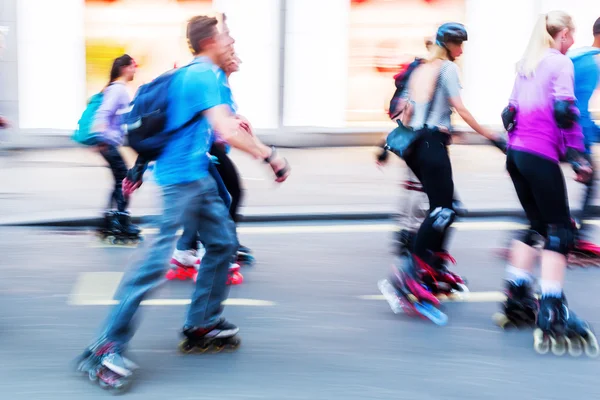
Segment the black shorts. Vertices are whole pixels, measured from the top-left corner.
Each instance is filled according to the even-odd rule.
[[[571,220],[565,180],[559,164],[537,155],[521,151],[509,150],[507,154],[507,161],[506,166],[514,185],[519,200],[531,225],[531,229],[536,231],[546,238],[548,225],[554,225],[571,228]]]

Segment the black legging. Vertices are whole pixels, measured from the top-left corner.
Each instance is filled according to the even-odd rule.
[[[115,182],[114,188],[109,200],[108,209],[111,209],[116,204],[118,212],[125,212],[128,205],[128,200],[124,197],[122,189],[122,182],[125,178],[127,173],[127,167],[116,146],[109,145],[105,150],[101,151],[101,154],[108,163],[113,175]]]
[[[225,151],[224,145],[214,143],[210,150],[210,154],[214,156],[218,159],[219,164],[216,165],[217,170],[223,181],[231,197],[230,214],[233,221],[237,224],[239,220],[239,216],[238,211],[242,195],[241,185],[239,175],[232,161],[228,156]]]
[[[592,177],[589,182],[585,184],[585,190],[581,213],[579,217],[580,227],[579,232],[585,235],[591,227],[583,221],[591,216],[593,207],[592,201],[595,196],[596,192],[596,177],[595,166],[593,160],[593,158],[590,154],[587,158],[591,165],[594,172]]]
[[[560,229],[568,231],[572,229],[570,213],[565,181],[562,171],[559,164],[545,158],[524,151],[509,150],[507,154],[507,161],[506,166],[513,183],[520,202],[531,225],[531,229],[544,237],[548,237],[548,225],[554,225]]]
[[[420,181],[428,198],[430,207],[429,214],[424,220],[419,229],[414,245],[414,254],[427,261],[433,253],[437,253],[444,250],[449,224],[441,229],[436,229],[435,225],[438,218],[434,212],[442,209],[453,210],[454,185],[452,175],[452,168],[447,148],[449,141],[449,135],[435,130],[424,130],[421,138],[415,144],[411,154],[406,157],[405,161]]]

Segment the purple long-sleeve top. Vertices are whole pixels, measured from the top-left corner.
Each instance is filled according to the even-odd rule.
[[[509,135],[509,148],[535,154],[557,162],[565,155],[567,148],[573,148],[580,151],[584,151],[584,141],[581,127],[577,122],[571,129],[563,130],[558,127],[554,115],[554,103],[558,100],[575,100],[574,89],[574,67],[572,61],[566,56],[554,49],[549,49],[537,68],[533,77],[528,78],[518,73],[509,102],[517,108],[517,119],[516,127]],[[578,113],[577,108],[573,107],[574,112]]]
[[[105,143],[117,146],[123,144],[125,133],[121,126],[121,119],[123,111],[129,107],[130,103],[130,97],[125,84],[119,82],[115,82],[104,89],[104,95],[102,104],[96,113],[94,123],[98,132],[101,132]]]

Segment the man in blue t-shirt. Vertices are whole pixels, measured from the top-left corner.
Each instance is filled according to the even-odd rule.
[[[598,18],[593,26],[594,42],[591,46],[578,49],[572,51],[568,54],[573,62],[575,74],[575,94],[580,114],[580,123],[583,129],[586,152],[591,163],[593,161],[592,144],[598,141],[600,132],[600,128],[593,122],[589,106],[590,101],[600,82],[600,18]],[[586,191],[582,208],[582,214],[580,217],[580,226],[579,235],[585,235],[589,230],[589,226],[583,222],[590,214],[591,202],[595,193],[595,177],[586,184]]]
[[[190,66],[177,72],[170,89],[168,126],[181,126],[200,112],[204,117],[176,132],[156,162],[154,170],[155,178],[162,190],[164,208],[157,237],[138,267],[126,276],[121,284],[118,296],[120,303],[114,307],[101,336],[79,359],[78,369],[95,374],[100,364],[126,379],[135,366],[121,354],[134,334],[133,317],[143,299],[161,283],[177,238],[177,232],[183,221],[195,220],[201,229],[198,235],[206,250],[183,330],[186,341],[182,346],[185,352],[195,347],[228,346],[234,348],[240,343],[236,336],[239,329],[221,317],[223,301],[228,297],[226,283],[230,261],[238,246],[234,222],[229,217],[227,208],[218,193],[217,184],[209,172],[210,160],[207,153],[213,141],[213,131],[218,131],[229,144],[269,164],[276,175],[287,177],[288,164],[271,149],[257,141],[243,129],[243,122],[232,114],[230,107],[222,97],[219,65],[232,51],[233,40],[227,32],[218,32],[216,18],[201,16],[190,19],[187,29],[189,44],[195,56]]]

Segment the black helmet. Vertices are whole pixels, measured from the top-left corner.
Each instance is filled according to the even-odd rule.
[[[468,40],[468,37],[466,29],[463,24],[452,22],[450,23],[446,23],[440,26],[438,29],[436,37],[436,44],[442,47],[446,47],[445,45],[449,42],[461,43]]]

